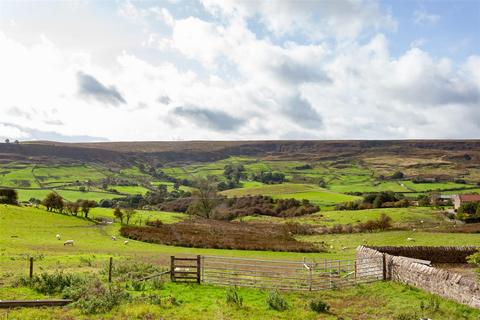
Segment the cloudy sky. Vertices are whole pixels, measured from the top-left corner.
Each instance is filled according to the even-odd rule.
[[[480,138],[480,0],[380,1],[370,0],[258,1],[209,0],[187,1],[21,1],[1,0],[0,8],[0,139],[82,141],[282,139],[400,139],[423,138]]]

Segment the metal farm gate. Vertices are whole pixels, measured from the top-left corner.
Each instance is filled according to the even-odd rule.
[[[356,284],[377,281],[385,278],[385,272],[384,261],[382,257],[364,258],[360,260],[332,260],[292,261],[251,259],[215,256],[199,256],[195,258],[178,258],[172,257],[172,281],[182,280],[183,276],[189,275],[194,282],[202,283],[244,287],[267,288],[284,290],[309,291],[314,291],[352,286]],[[185,268],[185,264],[174,264],[177,260],[181,262],[194,262],[189,264],[190,268]]]

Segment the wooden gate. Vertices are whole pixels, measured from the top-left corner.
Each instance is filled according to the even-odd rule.
[[[201,282],[206,283],[244,287],[253,287],[266,289],[271,288],[299,291],[314,291],[346,287],[361,283],[376,281],[384,279],[383,260],[379,258],[356,260],[328,260],[296,261],[266,260],[226,257],[211,256],[201,256]]]
[[[287,290],[314,291],[346,287],[358,284],[376,281],[385,279],[385,263],[381,257],[365,258],[354,260],[325,260],[299,261],[265,260],[214,256],[197,256],[193,258],[186,258],[171,256],[171,281],[176,282],[187,282],[246,287],[252,287],[265,289],[272,288]]]
[[[201,280],[201,256],[198,255],[194,258],[188,258],[171,256],[171,268],[170,273],[172,282],[195,282],[200,284]]]

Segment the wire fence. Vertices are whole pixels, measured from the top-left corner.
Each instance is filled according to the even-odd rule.
[[[198,269],[198,282],[209,284],[270,289],[305,291],[314,291],[346,287],[358,284],[376,281],[384,279],[384,264],[381,257],[376,257],[358,260],[339,260],[299,261],[265,260],[240,258],[213,256],[199,256]],[[197,272],[196,268],[188,269],[176,266],[172,261],[172,270],[180,270],[194,274]]]
[[[142,281],[161,275],[169,274],[172,282],[192,282],[217,285],[300,291],[314,291],[341,288],[385,279],[385,262],[382,256],[378,257],[344,260],[330,260],[324,259],[306,261],[266,260],[230,257],[214,256],[177,257],[172,256],[170,260],[170,268],[164,269],[159,273],[143,275]],[[60,266],[51,260],[37,257],[33,258],[22,257],[17,261],[8,261],[0,259],[0,284],[4,284],[15,275],[21,275],[30,277],[43,272],[52,272]],[[82,263],[67,265],[63,263],[60,269],[73,272],[84,272],[101,274],[112,283],[112,269],[121,265],[126,262],[108,257],[102,257],[95,260],[84,258]],[[142,262],[137,259],[133,264]]]

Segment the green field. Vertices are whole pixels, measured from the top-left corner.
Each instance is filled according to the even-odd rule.
[[[433,191],[438,190],[459,189],[463,189],[470,188],[474,187],[472,185],[460,184],[451,182],[441,183],[414,183],[410,181],[403,181],[404,185],[411,189],[412,189],[418,192]]]
[[[480,236],[473,234],[458,234],[403,231],[391,231],[355,234],[308,236],[301,236],[304,241],[329,241],[333,239],[342,239],[341,243],[346,243],[353,249],[347,252],[336,248],[324,253],[299,253],[206,249],[173,247],[132,241],[129,246],[123,246],[120,241],[112,242],[109,236],[118,234],[119,224],[103,225],[97,225],[82,218],[47,212],[43,209],[39,209],[28,207],[0,206],[0,247],[4,249],[2,257],[6,258],[8,255],[33,254],[40,252],[47,256],[67,255],[68,256],[89,253],[103,254],[148,256],[154,254],[165,257],[173,252],[179,253],[202,254],[213,254],[230,256],[263,257],[290,259],[301,259],[305,256],[320,258],[351,258],[355,247],[364,243],[364,239],[371,240],[371,244],[398,245],[408,244],[413,245],[433,244],[452,245],[480,245]],[[179,221],[185,217],[185,214],[145,211],[139,211],[139,215],[132,219],[133,223],[141,217],[143,221],[158,218],[166,223]],[[113,218],[113,209],[96,208],[91,210],[90,216]],[[54,238],[56,233],[61,233],[63,238],[76,239],[76,248],[65,247]],[[398,217],[423,217],[426,212],[408,213],[397,212]],[[407,237],[414,237],[416,242],[406,242]],[[368,217],[373,217],[375,213],[371,212]]]
[[[349,224],[356,224],[365,222],[368,220],[377,220],[383,213],[392,218],[393,226],[401,227],[413,225],[416,228],[420,228],[436,226],[446,223],[441,215],[437,211],[427,207],[411,207],[409,208],[389,208],[347,211],[322,211],[310,215],[292,218],[283,218],[264,216],[249,216],[240,218],[237,220],[279,223],[293,222],[315,226],[325,226],[330,227],[334,225],[340,224],[344,225]]]
[[[149,191],[150,190],[142,186],[112,186],[109,188],[114,189],[120,193],[125,194],[131,194],[133,195],[138,194],[142,194],[142,195]]]
[[[93,167],[89,166],[60,166],[38,167],[37,166],[33,169],[33,173],[35,177],[42,185],[47,186],[53,184],[63,183],[66,184],[78,182],[95,181],[101,180],[107,176],[101,171]]]
[[[30,187],[34,188],[36,187],[40,187],[39,183],[36,181],[32,171],[34,167],[33,165],[28,166],[22,165],[12,165],[8,166],[4,166],[0,167],[0,185],[7,187]]]
[[[74,190],[54,189],[17,189],[19,201],[27,201],[33,198],[41,200],[45,198],[47,194],[53,191],[59,194],[66,200],[71,201],[75,201],[80,199],[89,200],[93,200],[98,202],[103,199],[110,199],[122,197],[122,195],[112,193],[102,192],[83,192]]]
[[[123,244],[123,239],[118,233],[119,224],[97,225],[88,220],[28,207],[0,206],[0,281],[7,281],[27,272],[27,257],[35,256],[35,271],[60,269],[70,272],[96,272],[105,267],[108,257],[113,256],[116,262],[126,259],[131,259],[167,265],[169,255],[190,254],[219,255],[228,256],[302,260],[305,256],[309,259],[353,258],[357,245],[464,245],[480,245],[480,237],[474,234],[457,234],[399,231],[313,236],[300,236],[301,240],[326,243],[329,252],[311,254],[297,253],[184,248],[145,243],[130,240],[128,245]],[[336,319],[340,316],[357,318],[366,315],[381,319],[391,319],[392,315],[420,309],[420,301],[430,299],[430,295],[419,290],[389,282],[380,282],[348,289],[324,291],[318,293],[291,293],[285,294],[292,308],[284,312],[269,310],[265,303],[266,292],[252,289],[240,289],[246,307],[237,309],[224,304],[225,289],[212,286],[187,286],[168,284],[157,293],[166,297],[173,295],[182,302],[180,306],[140,304],[125,304],[113,310],[111,315],[130,318],[143,318],[145,314],[182,319],[210,319],[227,317],[231,319],[262,319],[271,317],[277,319]],[[9,318],[29,319],[35,316],[42,319],[56,319],[62,316],[83,317],[77,309],[54,308],[49,310],[43,309],[20,309],[9,313]],[[429,315],[444,319],[470,319],[479,315],[478,311],[442,299],[439,311]],[[427,218],[432,213],[430,209],[388,209],[391,216],[398,220]],[[44,298],[27,288],[11,288],[5,285],[0,290],[3,299]],[[159,219],[166,223],[172,223],[184,219],[186,215],[163,212],[139,211],[137,217]],[[306,302],[314,297],[321,297],[333,307],[330,314],[318,315],[310,311]],[[353,212],[330,212],[329,217],[340,222],[350,222],[356,218],[350,217]],[[94,208],[89,216],[112,218],[113,209]],[[367,210],[365,218],[377,217],[381,210]],[[64,239],[73,239],[76,245],[72,247],[62,245]],[[54,237],[58,233],[62,236],[61,242]],[[315,216],[301,218],[305,222]],[[112,234],[118,237],[116,242],[111,239]],[[92,318],[103,318],[102,314]]]
[[[245,288],[239,288],[238,293],[243,299],[242,308],[225,302],[226,288],[207,285],[166,284],[164,288],[159,290],[149,290],[147,294],[158,294],[164,302],[159,305],[143,303],[125,303],[111,311],[106,318],[125,319],[198,319],[202,320],[221,319],[241,320],[246,319],[258,320],[271,319],[301,319],[305,320],[324,319],[380,319],[387,320],[414,313],[420,316],[428,316],[434,319],[452,320],[457,319],[475,319],[480,315],[480,311],[470,308],[442,299],[436,299],[440,304],[438,310],[434,311],[424,306],[435,297],[414,288],[389,282],[379,282],[340,290],[328,290],[317,293],[282,293],[288,304],[289,308],[283,312],[270,309],[266,303],[268,291]],[[82,315],[78,310],[69,308],[40,308],[36,309],[18,309],[10,311],[0,310],[0,317],[8,315],[8,319],[105,319],[105,315]],[[14,290],[7,288],[0,288],[0,295],[8,298],[27,299],[39,299],[43,296],[27,288],[19,288]],[[328,313],[316,313],[310,310],[309,301],[319,298],[328,303],[332,307]],[[130,291],[131,296],[140,296],[140,292]],[[169,303],[170,297],[175,297],[176,304]]]
[[[322,205],[333,205],[337,203],[359,200],[361,198],[357,197],[334,192],[312,185],[301,184],[283,183],[284,184],[265,185],[242,188],[227,190],[220,193],[229,197],[237,196],[256,195],[267,195],[276,198],[294,198],[299,200],[306,199],[315,204]]]

